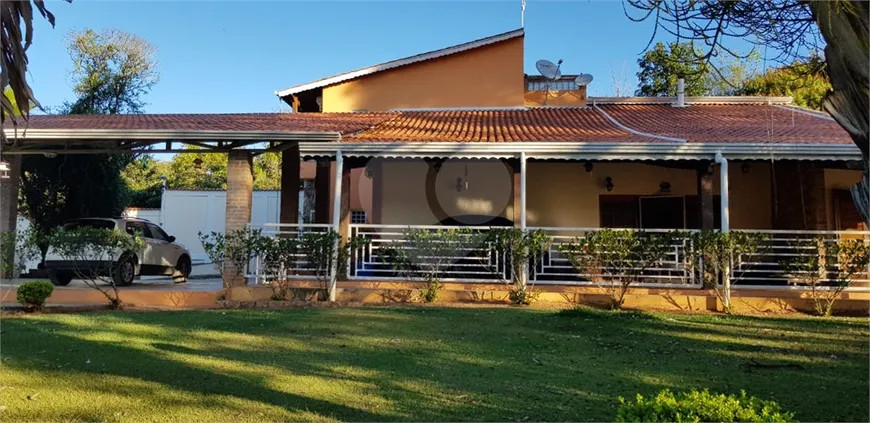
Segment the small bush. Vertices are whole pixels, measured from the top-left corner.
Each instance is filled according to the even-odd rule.
[[[22,284],[18,287],[16,299],[20,303],[27,308],[33,310],[40,310],[44,305],[47,298],[52,294],[54,287],[49,281],[30,281]]]
[[[793,413],[784,412],[776,402],[762,400],[755,397],[748,397],[744,390],[738,395],[711,394],[708,390],[684,392],[675,394],[666,389],[657,394],[654,399],[646,399],[638,393],[635,402],[628,402],[623,397],[618,398],[621,404],[617,412],[616,421],[623,422],[782,422],[793,421]]]

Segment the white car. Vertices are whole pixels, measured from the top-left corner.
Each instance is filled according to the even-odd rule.
[[[145,219],[129,218],[87,218],[74,220],[64,224],[64,228],[83,227],[116,230],[130,234],[139,234],[144,241],[141,250],[132,252],[118,252],[109,267],[107,262],[93,264],[94,267],[101,269],[110,269],[110,275],[106,274],[100,276],[110,276],[116,285],[122,286],[131,285],[137,275],[172,275],[175,283],[186,282],[192,270],[191,255],[187,248],[175,242],[175,237],[168,234],[157,225]],[[44,266],[52,283],[57,286],[66,286],[76,275],[76,268],[80,269],[83,264],[73,262],[60,256],[49,248],[44,261]]]

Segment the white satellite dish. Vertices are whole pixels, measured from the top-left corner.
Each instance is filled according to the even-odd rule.
[[[555,64],[547,60],[542,60],[536,61],[536,67],[540,74],[546,78],[552,80],[556,80],[561,77],[560,66],[563,60],[559,60],[558,64]]]
[[[586,86],[592,82],[594,77],[590,74],[581,74],[575,79],[575,83],[579,86]]]

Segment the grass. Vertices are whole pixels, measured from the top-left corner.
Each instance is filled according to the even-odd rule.
[[[868,380],[868,318],[776,318],[624,313],[583,310],[560,312],[513,308],[364,308],[71,314],[39,315],[2,319],[1,421],[231,421],[342,420],[365,421],[530,421],[613,420],[619,396],[650,395],[666,387],[675,390],[707,387],[716,392],[735,393],[744,388],[750,395],[777,401],[802,421],[868,421]]]

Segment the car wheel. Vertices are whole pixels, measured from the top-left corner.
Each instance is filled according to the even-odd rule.
[[[115,264],[112,274],[112,278],[115,285],[120,286],[128,286],[132,284],[135,277],[135,259],[130,256],[124,256]]]
[[[47,272],[48,274],[50,282],[55,286],[66,286],[70,283],[74,276],[71,273],[59,272],[51,270]]]
[[[175,270],[173,274],[173,283],[183,283],[187,282],[192,270],[192,264],[190,258],[186,256],[182,256],[178,261],[175,267]]]

